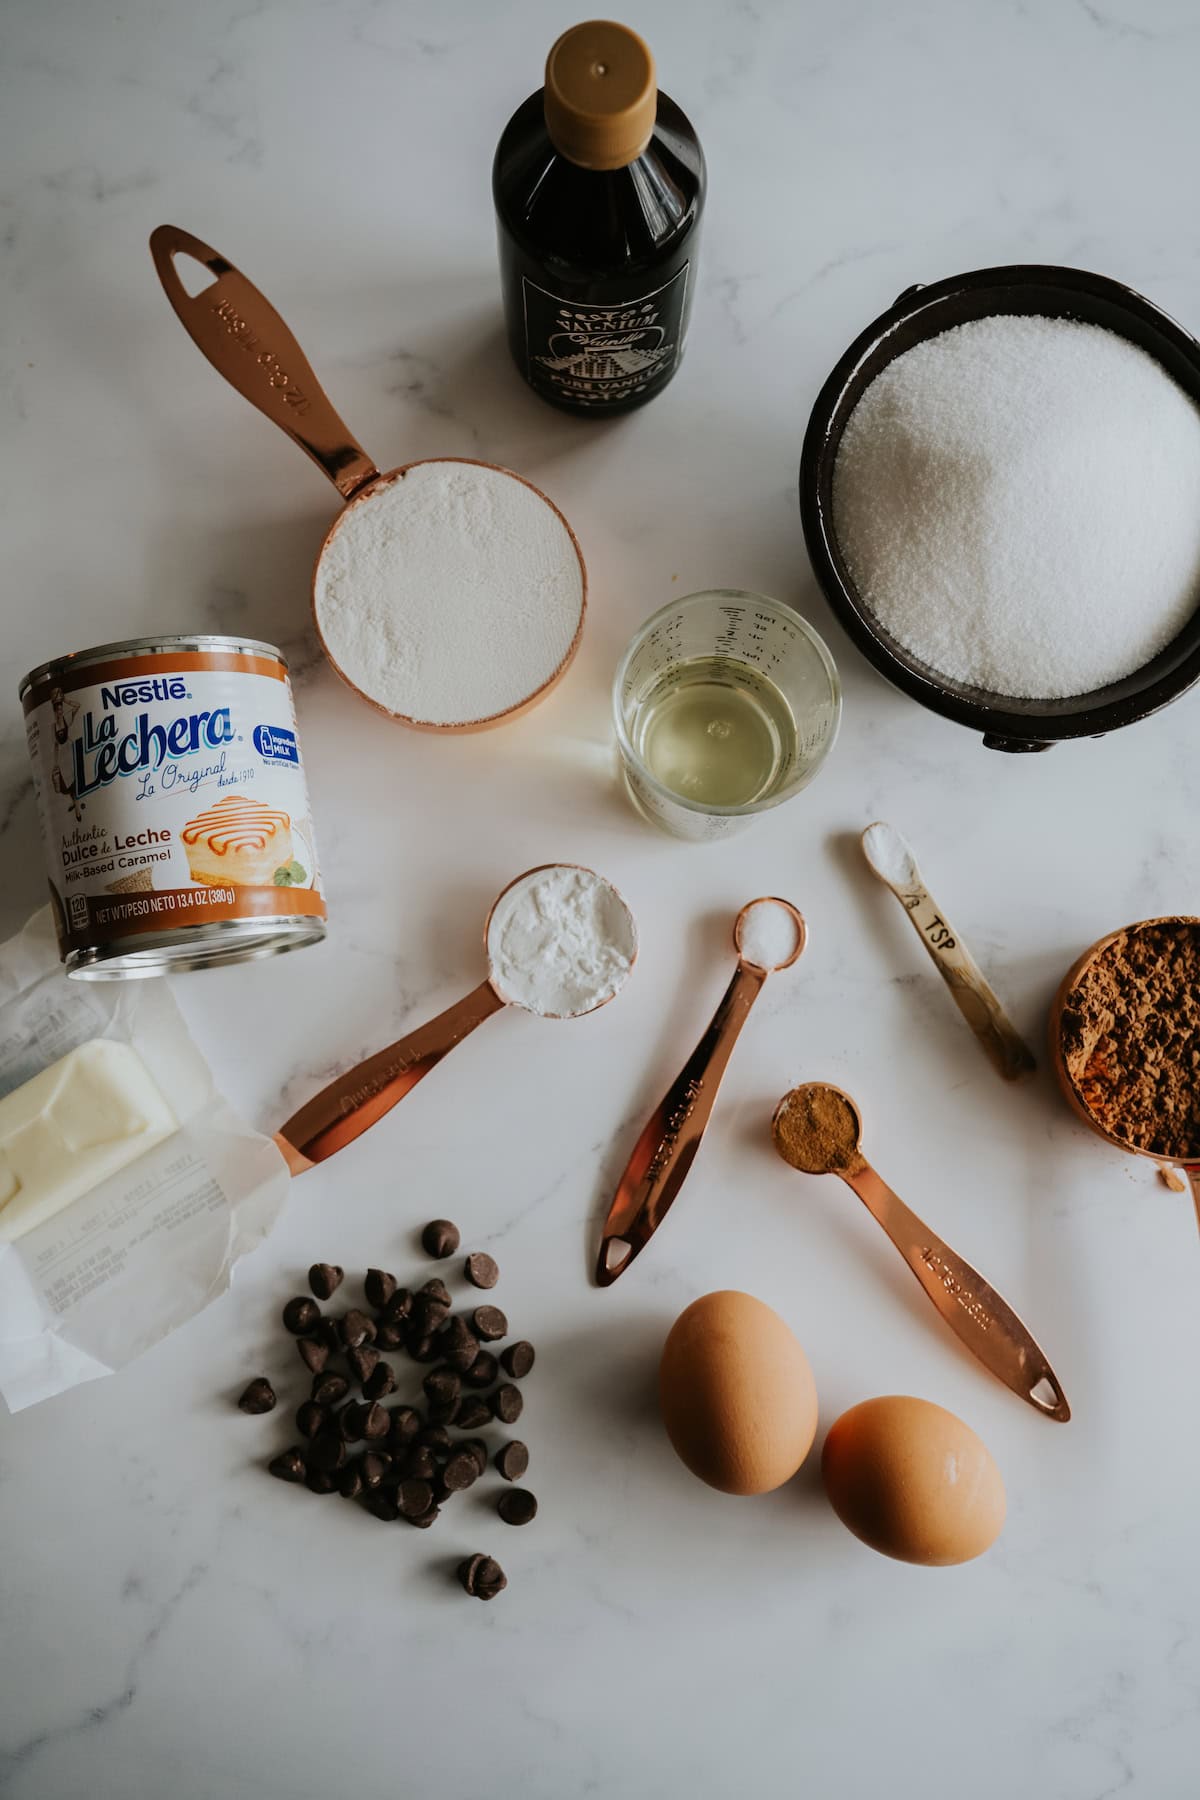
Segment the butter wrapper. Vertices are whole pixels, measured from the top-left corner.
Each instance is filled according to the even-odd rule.
[[[161,1119],[147,1149],[57,1209],[43,1207],[27,1230],[4,1224],[17,1214],[21,1175],[45,1161],[42,1146],[16,1136],[0,1146],[0,1393],[13,1412],[126,1365],[227,1290],[237,1262],[265,1238],[277,1219],[288,1190],[289,1170],[273,1142],[248,1128],[221,1097],[163,978],[100,983],[69,980],[62,972],[48,908],[0,949],[0,1102],[82,1045],[110,1039],[135,1051],[176,1124],[163,1136]],[[54,1142],[97,1138],[95,1109],[76,1133],[64,1091],[53,1134]]]

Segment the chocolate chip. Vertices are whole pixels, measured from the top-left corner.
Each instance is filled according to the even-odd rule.
[[[311,1387],[311,1399],[319,1405],[328,1408],[336,1406],[345,1399],[349,1391],[349,1382],[345,1377],[332,1371],[315,1376]]]
[[[423,1383],[424,1390],[429,1402],[429,1415],[433,1423],[445,1422],[452,1418],[461,1397],[461,1382],[459,1376],[451,1370],[437,1369],[426,1376]]]
[[[447,1455],[454,1447],[453,1439],[443,1425],[433,1424],[422,1429],[417,1439],[417,1444],[428,1449],[436,1455]]]
[[[457,1315],[450,1319],[439,1335],[439,1343],[443,1357],[449,1367],[463,1374],[469,1369],[479,1353],[478,1340],[465,1319]]]
[[[325,1345],[331,1354],[337,1354],[344,1348],[340,1323],[335,1317],[322,1318],[316,1329],[315,1334],[317,1341]]]
[[[338,1490],[342,1497],[349,1499],[359,1498],[364,1489],[364,1482],[361,1461],[357,1460],[347,1463],[338,1474]]]
[[[437,1465],[433,1452],[425,1446],[417,1445],[410,1449],[405,1456],[403,1467],[404,1478],[420,1479],[431,1483],[436,1473]]]
[[[491,1341],[500,1339],[508,1335],[508,1321],[502,1310],[493,1306],[483,1306],[476,1309],[472,1316],[474,1331],[481,1340]]]
[[[429,1297],[448,1307],[452,1304],[452,1297],[445,1283],[440,1278],[434,1277],[423,1284],[419,1293]]]
[[[507,1347],[500,1355],[500,1362],[506,1373],[514,1379],[521,1379],[530,1372],[535,1363],[535,1353],[533,1345],[526,1340],[520,1340]]]
[[[307,1296],[295,1296],[285,1305],[282,1315],[283,1324],[288,1331],[298,1336],[312,1333],[320,1321],[320,1311],[313,1299]]]
[[[302,1436],[310,1439],[329,1424],[330,1416],[326,1408],[311,1399],[301,1404],[296,1413],[296,1425]]]
[[[362,1402],[352,1402],[343,1409],[339,1416],[340,1431],[348,1441],[358,1441],[364,1437],[367,1417],[370,1410],[370,1403]]]
[[[494,1458],[494,1463],[497,1470],[504,1479],[511,1482],[519,1481],[527,1471],[529,1463],[529,1454],[527,1446],[521,1440],[511,1440],[503,1445],[497,1452]]]
[[[310,1466],[331,1474],[343,1467],[347,1459],[346,1445],[340,1432],[327,1426],[320,1430],[311,1441],[308,1453],[308,1462]]]
[[[507,1580],[501,1567],[493,1558],[477,1553],[460,1563],[457,1573],[460,1582],[467,1594],[485,1601],[491,1600],[507,1586]]]
[[[419,1529],[427,1529],[436,1522],[440,1515],[439,1507],[434,1503],[424,1514],[407,1520],[409,1524]]]
[[[395,1499],[392,1493],[381,1488],[365,1494],[364,1499],[365,1509],[378,1519],[386,1521],[395,1521],[399,1515]]]
[[[295,1483],[304,1481],[306,1473],[306,1461],[299,1448],[293,1447],[276,1456],[267,1465],[269,1473],[282,1480]]]
[[[385,1361],[378,1361],[368,1377],[363,1381],[362,1390],[365,1397],[372,1400],[378,1400],[396,1390],[397,1382],[392,1366]]]
[[[394,1275],[380,1269],[370,1268],[364,1280],[364,1294],[369,1304],[378,1310],[383,1308],[396,1290],[397,1284]]]
[[[386,1408],[373,1401],[366,1410],[363,1422],[363,1437],[369,1441],[378,1441],[387,1437],[390,1426],[390,1416]]]
[[[499,1371],[496,1357],[487,1351],[480,1351],[473,1363],[463,1376],[463,1381],[472,1388],[488,1388],[495,1380]]]
[[[381,1350],[395,1350],[403,1345],[403,1331],[399,1322],[392,1323],[385,1317],[376,1323],[375,1346]]]
[[[408,1338],[406,1343],[407,1353],[411,1360],[421,1363],[429,1363],[441,1360],[440,1347],[432,1334],[423,1335],[414,1332]]]
[[[352,1309],[346,1313],[341,1321],[341,1334],[344,1345],[349,1349],[357,1348],[366,1342],[373,1341],[375,1334],[375,1326],[373,1321],[359,1309]]]
[[[492,1417],[490,1408],[485,1400],[476,1395],[467,1395],[461,1401],[454,1417],[453,1423],[462,1430],[475,1430],[489,1423]]]
[[[396,1289],[389,1299],[384,1310],[384,1316],[389,1322],[398,1323],[407,1318],[410,1313],[413,1295],[407,1288],[402,1287]]]
[[[488,1460],[488,1448],[484,1440],[477,1438],[472,1438],[465,1441],[461,1447],[464,1451],[470,1452],[475,1458],[481,1476],[486,1472]]]
[[[379,1354],[373,1344],[365,1343],[348,1350],[346,1361],[359,1384],[364,1384],[379,1362]]]
[[[344,1270],[339,1266],[326,1263],[315,1263],[310,1267],[308,1276],[309,1284],[313,1294],[320,1300],[328,1300],[344,1280]]]
[[[421,1240],[425,1252],[432,1258],[440,1259],[453,1255],[459,1247],[461,1239],[459,1230],[451,1221],[442,1219],[432,1221],[424,1227]]]
[[[329,1472],[319,1468],[311,1467],[306,1471],[305,1484],[311,1492],[324,1495],[334,1492],[337,1486],[337,1482],[335,1476]]]
[[[466,1448],[460,1448],[450,1456],[442,1472],[442,1476],[446,1489],[450,1492],[465,1491],[478,1480],[481,1472],[476,1457],[472,1451]]]
[[[361,1460],[361,1477],[363,1486],[371,1490],[378,1488],[391,1464],[392,1459],[385,1451],[372,1450],[365,1453]]]
[[[319,1339],[304,1337],[297,1340],[297,1349],[301,1359],[313,1374],[319,1374],[326,1366],[330,1353],[328,1345]]]
[[[464,1270],[467,1280],[477,1288],[489,1289],[495,1286],[499,1278],[498,1265],[492,1257],[485,1253],[473,1253],[466,1258]]]
[[[397,1503],[400,1513],[407,1518],[414,1519],[427,1512],[434,1504],[433,1489],[427,1480],[413,1478],[404,1480],[397,1491]]]
[[[524,1525],[532,1521],[537,1514],[538,1504],[534,1495],[527,1489],[518,1487],[503,1493],[497,1504],[497,1511],[501,1519],[507,1524],[514,1526]]]
[[[389,1421],[388,1445],[394,1451],[406,1448],[415,1441],[421,1429],[421,1419],[419,1413],[411,1407],[399,1406],[392,1410]]]
[[[519,1389],[510,1383],[503,1383],[488,1397],[494,1416],[505,1424],[512,1424],[519,1418],[523,1408],[523,1397]]]
[[[431,1295],[419,1293],[414,1297],[409,1317],[410,1348],[412,1339],[430,1337],[445,1323],[449,1313],[449,1304]]]
[[[276,1404],[276,1395],[270,1382],[263,1376],[250,1381],[239,1398],[237,1404],[240,1410],[251,1415],[260,1415],[272,1411]]]

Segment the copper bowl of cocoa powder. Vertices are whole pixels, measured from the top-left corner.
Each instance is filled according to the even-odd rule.
[[[1051,1010],[1049,1032],[1052,1063],[1059,1083],[1073,1108],[1093,1130],[1114,1146],[1167,1163],[1200,1163],[1200,917],[1174,915],[1134,923],[1099,940],[1076,961],[1061,984]]]

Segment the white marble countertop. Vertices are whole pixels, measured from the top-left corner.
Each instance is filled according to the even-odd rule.
[[[297,1185],[279,1227],[222,1302],[125,1372],[0,1423],[0,1791],[7,1800],[284,1800],[325,1794],[718,1797],[739,1793],[1191,1796],[1200,1752],[1200,1256],[1190,1204],[1074,1123],[1044,1070],[1029,1088],[1005,1090],[975,1048],[895,905],[862,868],[853,839],[876,816],[899,823],[1024,1030],[1038,1039],[1056,981],[1084,945],[1128,919],[1197,907],[1200,698],[1104,741],[1006,760],[886,687],[834,627],[807,570],[795,499],[800,438],[817,385],[851,336],[909,283],[1012,259],[1076,263],[1126,280],[1197,330],[1200,265],[1194,246],[1198,16],[1187,0],[935,0],[831,6],[646,0],[635,19],[706,145],[712,179],[690,353],[676,384],[646,411],[604,429],[553,414],[514,375],[501,342],[488,175],[495,139],[569,15],[558,6],[283,0],[9,0],[0,23],[0,377],[4,612],[0,792],[5,933],[41,902],[41,857],[15,688],[27,667],[74,647],[154,630],[237,630],[283,643],[291,657],[332,914],[325,946],[258,966],[179,978],[176,995],[229,1096],[268,1131],[324,1078],[477,982],[484,908],[511,874],[547,858],[590,862],[619,882],[639,916],[643,956],[621,1002],[571,1028],[505,1014],[359,1144]],[[564,505],[589,558],[593,604],[579,661],[542,710],[501,733],[435,742],[372,715],[321,664],[307,624],[308,567],[334,498],[318,474],[204,366],[158,292],[145,237],[166,218],[216,243],[273,297],[357,434],[385,463],[445,451],[517,466]],[[404,1533],[268,1481],[260,1466],[271,1423],[241,1418],[230,1398],[277,1346],[275,1312],[313,1258],[416,1271],[413,1228],[443,1213],[503,1264],[499,1301],[540,1350],[524,1422],[541,1516],[522,1534],[501,1527],[477,1489],[430,1534]],[[822,1500],[815,1454],[795,1485],[757,1502],[724,1499],[689,1478],[668,1449],[652,1405],[656,1357],[669,1322],[693,1296],[743,1286],[779,1308],[810,1353],[825,1425],[859,1398],[911,1391],[957,1410],[991,1445],[1010,1493],[1005,1535],[978,1564],[929,1573],[881,1560],[848,1536]],[[640,823],[615,787],[606,698],[615,656],[637,621],[671,594],[727,583],[791,600],[827,634],[846,681],[841,743],[813,789],[726,847],[681,847]],[[847,1190],[789,1174],[769,1149],[769,1111],[794,1081],[826,1075],[859,1095],[879,1169],[1023,1311],[1055,1361],[1076,1413],[1067,1429],[1041,1422],[961,1353]],[[728,976],[731,914],[761,891],[791,895],[810,920],[809,952],[770,986],[744,1035],[699,1163],[661,1236],[610,1293],[588,1283],[598,1222],[639,1126],[707,1022]],[[476,1547],[501,1556],[511,1586],[491,1608],[467,1602],[446,1569]]]

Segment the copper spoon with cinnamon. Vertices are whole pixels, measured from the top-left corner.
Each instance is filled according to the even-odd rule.
[[[791,1166],[809,1174],[836,1173],[853,1189],[891,1239],[943,1319],[983,1366],[1043,1415],[1064,1423],[1071,1417],[1067,1399],[1045,1355],[1017,1315],[981,1275],[923,1223],[887,1185],[867,1161],[861,1151],[862,1117],[854,1100],[842,1090],[828,1083],[810,1083],[790,1091],[779,1103],[771,1123],[776,1152]]]

